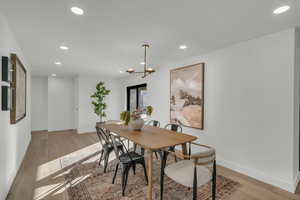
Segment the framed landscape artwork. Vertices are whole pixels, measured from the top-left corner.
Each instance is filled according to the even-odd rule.
[[[205,63],[200,63],[175,69],[170,71],[170,119],[171,123],[176,123],[188,127],[200,129],[204,129],[204,71]]]
[[[25,68],[20,60],[17,56],[16,54],[11,54],[12,70],[12,80],[11,84],[12,92],[12,97],[11,118],[11,124],[15,124],[21,120],[26,117],[26,103],[27,83],[27,73]]]

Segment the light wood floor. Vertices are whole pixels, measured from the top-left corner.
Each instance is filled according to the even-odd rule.
[[[66,184],[62,175],[69,169],[62,168],[61,158],[66,157],[75,153],[94,150],[96,142],[98,142],[96,134],[87,134],[79,135],[69,131],[52,133],[42,132],[32,134],[32,140],[29,147],[23,162],[7,200],[57,200],[68,200],[66,189]],[[296,195],[295,195],[256,180],[222,167],[218,167],[218,173],[237,181],[241,184],[238,190],[232,195],[231,200],[300,200],[300,187]]]

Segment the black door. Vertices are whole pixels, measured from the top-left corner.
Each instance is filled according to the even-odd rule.
[[[147,94],[147,84],[140,84],[142,85],[138,85],[127,87],[127,110],[129,111],[133,111],[138,109],[142,109],[147,106],[147,100],[146,102]]]

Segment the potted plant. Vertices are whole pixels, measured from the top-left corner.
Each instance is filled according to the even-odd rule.
[[[94,110],[95,114],[99,116],[100,120],[100,123],[104,123],[103,120],[104,116],[105,118],[106,116],[105,110],[107,106],[105,102],[104,101],[105,97],[110,94],[110,90],[106,89],[104,82],[99,82],[96,86],[96,90],[91,96],[92,100],[93,98],[92,105],[94,106]]]
[[[120,115],[121,120],[125,122],[123,123],[126,125],[130,125],[130,127],[134,130],[140,131],[144,125],[144,120],[141,118],[142,114],[146,114],[150,117],[153,111],[153,107],[152,106],[148,106],[144,109],[140,110],[139,109],[132,112],[128,111],[123,111]]]

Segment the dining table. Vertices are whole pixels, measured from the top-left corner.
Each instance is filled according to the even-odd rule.
[[[148,179],[149,183],[148,184],[147,199],[152,200],[153,180],[153,152],[159,150],[174,146],[181,145],[182,149],[182,154],[187,155],[187,143],[197,140],[197,137],[182,133],[177,132],[170,130],[162,128],[151,126],[146,125],[139,131],[131,129],[130,127],[123,124],[111,123],[106,124],[101,124],[101,127],[110,131],[111,132],[116,134],[140,146],[146,150],[147,156]]]

